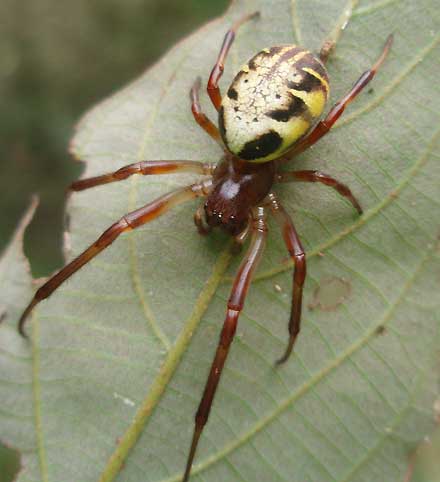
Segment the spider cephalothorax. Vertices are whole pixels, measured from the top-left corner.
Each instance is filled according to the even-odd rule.
[[[216,168],[213,174],[213,186],[204,205],[206,220],[207,224],[211,227],[219,226],[232,235],[236,235],[245,230],[251,218],[251,210],[267,196],[274,182],[275,168],[274,163],[266,163],[260,166],[254,165],[226,155]]]
[[[360,215],[362,209],[348,187],[328,175],[318,171],[304,170],[287,172],[278,170],[280,165],[316,142],[328,132],[350,102],[355,98],[374,76],[390,49],[392,36],[388,38],[382,53],[372,68],[363,73],[346,95],[331,108],[324,120],[319,121],[329,94],[329,79],[324,65],[334,43],[327,40],[317,56],[298,46],[280,46],[264,49],[250,60],[236,76],[222,100],[218,84],[224,69],[224,62],[239,26],[244,22],[259,15],[255,13],[238,20],[227,33],[208,82],[207,89],[212,102],[219,113],[219,129],[214,125],[202,111],[199,101],[200,79],[196,80],[190,92],[191,106],[195,120],[212,138],[224,147],[224,156],[217,166],[194,161],[142,161],[126,166],[115,172],[75,182],[71,189],[77,191],[124,179],[134,174],[163,174],[182,171],[195,173],[205,176],[203,180],[167,194],[124,216],[105,231],[92,245],[39,288],[19,320],[19,331],[25,337],[24,323],[31,310],[74,273],[112,243],[121,233],[134,229],[156,218],[177,204],[199,197],[206,197],[205,204],[197,209],[194,219],[200,234],[206,234],[214,227],[221,227],[234,237],[237,244],[242,245],[249,235],[250,243],[233,284],[217,349],[201,401],[195,419],[195,428],[182,482],[188,481],[192,464],[200,436],[208,418],[212,403],[244,303],[252,276],[262,256],[267,236],[267,214],[272,214],[280,226],[287,249],[294,262],[292,304],[289,322],[289,338],[286,350],[277,363],[285,362],[291,353],[300,328],[303,286],[306,273],[305,253],[291,219],[278,200],[273,188],[276,183],[294,181],[322,183],[335,189],[349,200]]]

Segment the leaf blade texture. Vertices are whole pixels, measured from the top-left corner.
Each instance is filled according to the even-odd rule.
[[[201,441],[193,473],[192,481],[341,481],[403,480],[411,451],[435,425],[433,407],[438,394],[439,288],[439,159],[438,98],[439,13],[431,0],[420,1],[416,9],[412,1],[336,2],[271,1],[236,1],[222,18],[211,23],[183,41],[141,77],[90,111],[82,120],[72,143],[72,152],[87,163],[84,176],[96,175],[142,159],[190,159],[215,162],[222,152],[192,121],[188,98],[189,87],[199,74],[206,83],[226,29],[241,15],[261,9],[261,20],[243,26],[230,53],[221,85],[223,92],[240,66],[257,51],[270,45],[298,42],[315,51],[338,26],[348,21],[329,64],[333,102],[349,89],[358,76],[375,60],[389,32],[395,35],[393,50],[372,84],[372,91],[361,94],[327,138],[289,164],[292,169],[323,169],[350,185],[366,210],[359,219],[345,201],[321,185],[281,185],[277,191],[299,230],[309,257],[302,330],[292,359],[279,369],[273,368],[286,343],[292,272],[276,225],[272,222],[268,248],[251,289],[208,424]],[[0,275],[6,288],[0,303],[8,318],[0,327],[1,390],[0,439],[21,450],[24,468],[18,481],[179,481],[186,457],[195,413],[215,348],[237,259],[231,259],[227,238],[220,234],[201,239],[191,223],[196,203],[189,203],[146,226],[123,236],[37,308],[30,324],[31,347],[15,335],[14,322],[34,289],[20,247],[21,230],[1,259]],[[67,207],[70,220],[66,257],[72,259],[118,217],[171,189],[192,181],[192,176],[162,176],[131,179],[73,195]],[[331,309],[308,307],[330,279],[344,279],[350,286],[349,295]],[[215,114],[204,92],[200,98],[204,109],[213,120]]]

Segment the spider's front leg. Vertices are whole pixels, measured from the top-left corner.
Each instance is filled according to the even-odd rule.
[[[112,244],[117,237],[124,232],[132,230],[153,220],[177,205],[195,198],[208,195],[212,185],[211,179],[200,183],[194,184],[171,192],[162,196],[148,204],[138,209],[127,214],[111,226],[91,245],[77,257],[69,263],[38,289],[33,298],[23,313],[19,321],[18,326],[19,333],[24,337],[28,337],[24,331],[24,324],[29,314],[38,303],[49,296],[66,280],[98,254]]]
[[[249,248],[240,266],[234,282],[228,302],[226,316],[216,352],[205,387],[204,392],[195,417],[195,426],[192,441],[182,482],[188,482],[194,457],[201,434],[208,419],[214,397],[230,347],[235,335],[238,319],[243,307],[252,276],[261,258],[265,245],[267,235],[266,216],[264,207],[254,209],[251,229],[252,234]]]
[[[289,341],[285,352],[281,358],[276,361],[277,365],[284,363],[289,357],[292,351],[295,342],[300,330],[303,292],[303,287],[306,275],[306,260],[305,253],[292,221],[290,217],[278,201],[274,194],[270,193],[268,196],[269,205],[275,218],[281,227],[283,237],[289,253],[294,261],[293,284],[292,300],[291,311],[288,329],[289,329]]]

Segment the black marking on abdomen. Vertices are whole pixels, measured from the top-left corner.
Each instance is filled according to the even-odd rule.
[[[255,71],[257,68],[256,59],[260,57],[261,57],[261,53],[259,53],[251,59],[250,60],[247,65],[248,65],[249,69]]]
[[[219,115],[218,120],[219,130],[223,140],[225,140],[226,130],[226,128],[224,122],[224,108],[222,105],[219,110]]]
[[[308,92],[324,88],[323,84],[319,79],[308,72],[302,71],[303,76],[300,81],[296,82],[292,81],[288,81],[287,84],[288,88]]]
[[[248,160],[252,160],[256,159],[263,158],[275,152],[279,148],[282,143],[282,139],[278,133],[273,130],[268,131],[270,132],[260,135],[256,140],[250,141],[245,144],[243,148],[238,155],[241,159]]]
[[[297,69],[306,73],[301,69],[305,68],[309,68],[313,70],[328,82],[328,75],[326,70],[320,62],[311,54],[309,54],[298,61],[295,65]]]
[[[275,109],[268,112],[266,116],[280,122],[288,122],[291,118],[299,116],[308,109],[304,101],[300,98],[291,94],[291,100],[287,109]]]
[[[304,48],[297,46],[292,46],[292,47],[285,51],[280,57],[277,61],[275,65],[279,65],[279,64],[289,60],[290,59],[298,54],[302,52],[307,52]],[[306,53],[305,55],[307,56],[310,54]]]
[[[232,87],[230,87],[227,92],[227,96],[231,99],[233,100],[237,100],[238,98],[238,94],[237,90]]]

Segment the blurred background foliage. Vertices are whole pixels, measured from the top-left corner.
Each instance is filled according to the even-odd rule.
[[[70,182],[81,174],[81,164],[71,160],[68,151],[68,143],[78,118],[89,108],[140,74],[176,42],[210,19],[220,15],[228,5],[228,0],[97,0],[86,0],[0,0],[0,251],[4,249],[33,192],[40,195],[41,203],[25,238],[25,251],[31,261],[34,277],[45,276],[62,265],[61,253],[65,191]],[[0,482],[11,482],[18,468],[17,454],[0,445]],[[206,65],[206,74],[211,66]]]

